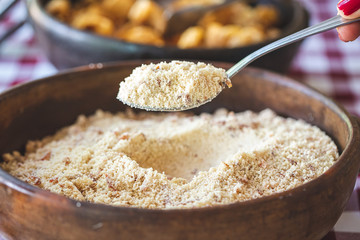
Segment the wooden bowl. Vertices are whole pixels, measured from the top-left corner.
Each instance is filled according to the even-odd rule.
[[[27,0],[27,6],[29,19],[35,30],[35,34],[42,49],[52,63],[59,69],[65,69],[84,65],[92,63],[105,62],[110,62],[122,60],[147,59],[193,59],[217,61],[236,62],[240,60],[244,57],[270,42],[266,41],[260,43],[242,47],[230,48],[215,48],[211,49],[207,48],[183,49],[172,46],[159,47],[155,46],[131,43],[108,37],[105,37],[76,29],[59,21],[51,16],[45,11],[44,6],[50,0]],[[280,15],[280,20],[279,27],[281,31],[279,38],[283,37],[307,27],[309,18],[308,14],[301,4],[294,0],[256,0],[253,2],[263,2],[274,5],[279,11]],[[297,52],[300,42],[298,42],[271,53],[254,62],[253,65],[259,67],[269,69],[280,72],[285,72],[291,64],[293,58]]]
[[[233,88],[227,89],[211,102],[196,110],[196,112],[211,112],[220,107],[225,107],[234,111],[242,111],[248,109],[256,111],[266,108],[270,108],[282,115],[304,120],[319,127],[327,132],[337,144],[341,154],[337,162],[320,177],[294,189],[257,199],[220,206],[180,210],[156,210],[122,207],[116,207],[76,201],[49,192],[30,185],[17,179],[0,169],[0,232],[5,239],[128,239],[136,239],[262,239],[291,240],[320,239],[332,228],[341,214],[352,192],[360,164],[360,132],[358,123],[341,107],[319,93],[293,80],[263,70],[248,68],[233,78]],[[26,141],[43,137],[66,125],[71,124],[80,113],[90,114],[99,108],[113,112],[125,110],[125,106],[115,99],[119,82],[142,62],[137,61],[112,65],[104,67],[100,64],[57,75],[18,86],[0,94],[0,154],[17,149],[23,149]],[[218,66],[226,68],[230,65],[217,63]]]

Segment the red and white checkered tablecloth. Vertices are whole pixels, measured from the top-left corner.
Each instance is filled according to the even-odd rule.
[[[342,104],[351,113],[360,117],[360,40],[348,43],[344,43],[339,40],[336,31],[332,30],[309,38],[304,41],[296,57],[288,74],[289,76],[313,87]],[[34,38],[32,28],[27,23],[0,46],[0,92],[17,84],[50,75],[56,73],[57,71],[52,64],[48,62]],[[323,240],[353,240],[360,239],[360,176],[359,174],[354,191],[346,208],[333,230],[324,237]],[[336,6],[337,0],[301,0],[310,13],[311,18],[310,23],[314,24],[336,15]],[[26,14],[25,7],[20,3],[6,15],[6,17],[0,21],[0,37],[15,23],[23,19]],[[5,3],[8,0],[0,0],[0,6]]]
[[[52,64],[48,62],[34,38],[34,32],[30,25],[27,23],[17,31],[4,42],[0,46],[0,92],[19,83],[30,81],[37,78],[44,77],[56,73],[56,69]],[[0,38],[14,25],[25,18],[26,14],[26,10],[24,4],[21,2],[14,7],[7,13],[3,19],[0,19]],[[8,0],[0,0],[0,8],[8,2]]]
[[[330,31],[307,38],[304,42],[292,65],[289,75],[292,77],[313,87],[345,106],[350,113],[360,116],[360,39],[351,42],[345,43],[339,40],[336,30]],[[301,1],[306,7],[311,15],[310,24],[312,25],[325,20],[337,14],[336,7],[337,0],[303,0]]]

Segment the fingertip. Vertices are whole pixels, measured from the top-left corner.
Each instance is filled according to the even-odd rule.
[[[353,23],[345,26],[339,27],[338,26],[337,31],[338,31],[339,39],[345,42],[353,41],[359,37],[360,33],[360,24],[358,23]]]
[[[343,37],[342,31],[339,26],[337,29],[339,39],[344,42],[347,42]]]

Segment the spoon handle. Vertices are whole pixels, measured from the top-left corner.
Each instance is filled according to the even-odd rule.
[[[355,22],[360,21],[360,18],[352,19],[343,19],[340,15],[336,15],[336,16],[322,22],[299,31],[283,38],[269,44],[265,46],[250,54],[241,60],[228,70],[227,73],[228,77],[231,78],[241,70],[249,64],[260,57],[266,54],[282,47],[290,44],[310,36],[341,26],[349,24]]]

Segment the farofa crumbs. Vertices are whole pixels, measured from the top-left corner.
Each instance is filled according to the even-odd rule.
[[[231,88],[231,82],[224,69],[215,67],[213,65],[200,62],[196,63],[185,61],[175,61],[167,62],[144,64],[134,69],[130,76],[121,82],[117,98],[128,105],[149,110],[150,108],[161,109],[185,109],[189,106],[194,107],[210,101],[220,93],[226,85]]]
[[[302,121],[280,117],[270,110],[264,110],[259,113],[248,111],[241,113],[235,113],[221,109],[212,114],[204,113],[198,116],[185,113],[156,114],[152,113],[142,113],[136,114],[130,111],[114,114],[98,111],[91,117],[80,116],[74,124],[60,130],[55,134],[36,141],[29,141],[24,156],[17,151],[4,155],[1,167],[16,177],[33,185],[76,200],[120,206],[161,209],[202,207],[226,204],[258,198],[290,189],[310,181],[325,172],[338,158],[337,148],[333,141],[321,130]]]

